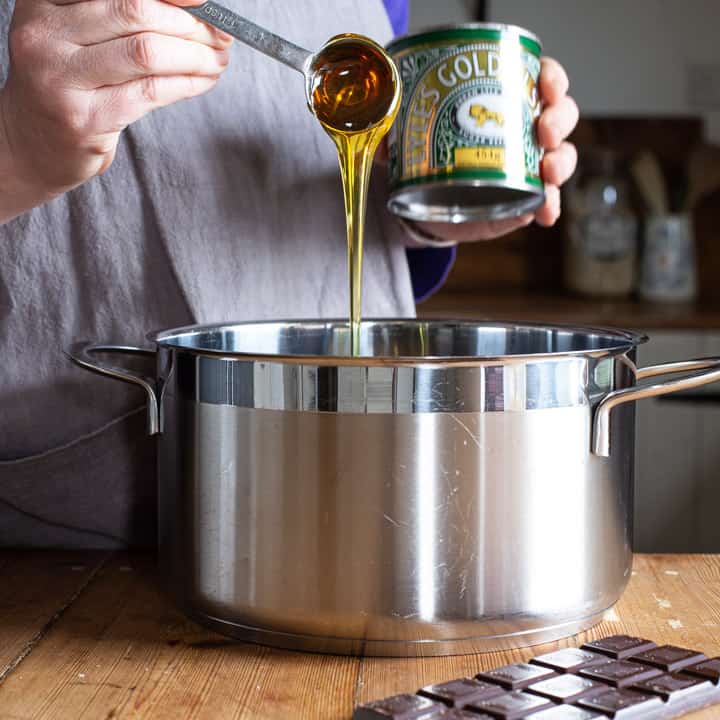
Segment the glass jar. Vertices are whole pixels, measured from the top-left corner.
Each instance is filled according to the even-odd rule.
[[[577,178],[567,189],[565,200],[567,217],[564,274],[567,288],[582,294],[607,297],[621,297],[630,294],[635,287],[638,223],[630,202],[630,185],[618,156],[610,149],[593,149],[582,154]]]

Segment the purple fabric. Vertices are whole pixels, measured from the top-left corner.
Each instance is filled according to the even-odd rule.
[[[384,4],[389,17],[394,32],[396,36],[406,33],[408,28],[409,4],[408,0],[384,0]]]
[[[456,247],[448,248],[422,248],[414,249],[408,248],[406,252],[409,264],[414,297],[417,303],[423,302],[435,293],[445,282],[455,262],[457,251]]]
[[[419,303],[424,301],[437,291],[444,283],[456,259],[456,248],[407,249],[407,254],[415,300]],[[400,35],[406,33],[408,28],[409,4],[408,0],[383,0],[395,35]]]

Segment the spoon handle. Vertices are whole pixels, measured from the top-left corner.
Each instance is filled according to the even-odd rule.
[[[311,57],[311,53],[239,15],[217,3],[212,1],[208,1],[199,6],[182,8],[198,19],[227,33],[243,43],[275,59],[304,74],[306,61]]]

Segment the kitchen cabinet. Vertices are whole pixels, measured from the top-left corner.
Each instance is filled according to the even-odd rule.
[[[720,382],[699,392],[680,397],[652,398],[637,403],[637,431],[635,497],[635,550],[641,552],[720,552],[720,484],[718,476],[720,465]],[[651,341],[640,348],[638,354],[640,366],[704,356],[720,356],[720,332],[651,331]]]

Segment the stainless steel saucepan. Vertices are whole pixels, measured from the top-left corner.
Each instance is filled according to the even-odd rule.
[[[637,369],[634,352],[645,337],[625,331],[516,324],[398,321],[364,322],[361,357],[349,357],[350,337],[346,321],[247,323],[183,328],[153,335],[155,350],[84,344],[73,347],[71,358],[88,369],[141,385],[147,393],[149,432],[159,437],[160,563],[175,597],[190,616],[224,634],[269,645],[328,652],[382,655],[432,655],[484,651],[549,641],[590,627],[617,601],[631,573],[634,430],[634,400],[720,380],[718,357]],[[157,377],[150,378],[96,361],[96,351],[157,355]],[[654,384],[653,376],[677,373],[684,377]]]

